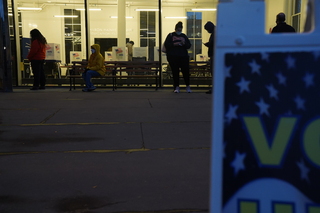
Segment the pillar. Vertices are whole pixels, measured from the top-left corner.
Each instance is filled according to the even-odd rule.
[[[9,30],[8,13],[7,0],[0,0],[0,29],[1,33],[0,46],[0,91],[12,92],[12,78],[11,61],[10,40]]]
[[[118,44],[117,46],[125,47],[126,45],[126,7],[125,5],[126,1],[124,0],[118,0],[118,15],[117,22],[118,20],[117,26]]]

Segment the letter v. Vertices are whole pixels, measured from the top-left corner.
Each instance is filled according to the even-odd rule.
[[[260,116],[241,115],[241,118],[243,122],[250,141],[251,142],[258,161],[261,166],[274,167],[280,167],[285,156],[290,143],[292,139],[294,134],[294,130],[296,129],[299,117],[295,116],[280,116],[277,121],[272,140],[268,140],[267,132]]]

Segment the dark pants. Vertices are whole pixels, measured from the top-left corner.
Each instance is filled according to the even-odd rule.
[[[185,83],[188,86],[190,84],[189,67],[189,56],[180,57],[178,56],[167,56],[167,59],[171,68],[173,76],[174,84],[174,90],[178,85],[179,87],[179,74],[180,70],[182,72]]]
[[[41,87],[45,87],[46,79],[44,71],[44,60],[32,60],[31,63],[32,70],[33,72],[34,80],[33,87],[37,87],[38,88],[40,84]]]

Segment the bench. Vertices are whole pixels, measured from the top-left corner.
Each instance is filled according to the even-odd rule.
[[[132,79],[153,79],[156,86],[156,90],[158,89],[159,71],[159,61],[105,61],[105,75],[96,77],[92,77],[92,79],[96,78],[101,79],[111,79],[113,91],[117,88],[117,79],[125,80],[127,84],[133,84],[137,82],[131,82]],[[72,61],[72,68],[70,71],[70,75],[66,76],[70,79],[70,92],[72,89],[72,84],[75,90],[76,79],[82,78],[82,74],[85,70],[87,66],[88,61]]]
[[[191,61],[193,62],[189,62],[189,66],[190,84],[193,85],[203,85],[212,84],[212,75],[211,71],[210,62],[195,62]],[[164,79],[165,79],[169,82],[168,80],[172,81],[171,79],[173,78],[171,68],[170,70],[169,63],[166,69],[165,69],[163,73]],[[180,78],[184,78],[183,77],[180,72]]]

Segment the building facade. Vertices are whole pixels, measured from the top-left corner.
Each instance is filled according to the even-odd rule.
[[[202,44],[208,41],[210,34],[204,30],[204,25],[208,20],[216,24],[216,12],[218,0],[185,1],[175,0],[151,0],[147,1],[143,0],[130,1],[118,0],[71,0],[67,2],[60,0],[1,0],[1,29],[4,37],[0,45],[7,50],[1,53],[0,77],[2,82],[0,90],[9,90],[14,86],[28,86],[32,84],[32,69],[26,57],[30,47],[30,31],[36,27],[46,38],[48,43],[46,63],[45,67],[48,85],[56,86],[67,85],[68,65],[71,61],[87,59],[90,51],[90,45],[97,43],[101,45],[101,54],[108,60],[117,60],[117,56],[114,51],[115,47],[125,47],[129,40],[134,41],[134,57],[144,57],[148,60],[162,60],[162,72],[168,72],[165,56],[159,57],[159,50],[167,35],[174,30],[175,24],[179,21],[183,22],[183,32],[191,39],[192,46],[189,52],[190,60],[196,61],[207,60],[207,48]],[[292,25],[298,32],[302,32],[307,0],[266,0],[265,23],[265,33],[269,33],[275,25],[276,13],[283,12],[287,15],[287,23]],[[166,79],[166,75],[162,74],[161,86],[171,85],[171,80]],[[242,17],[234,17],[230,13],[230,21]]]

